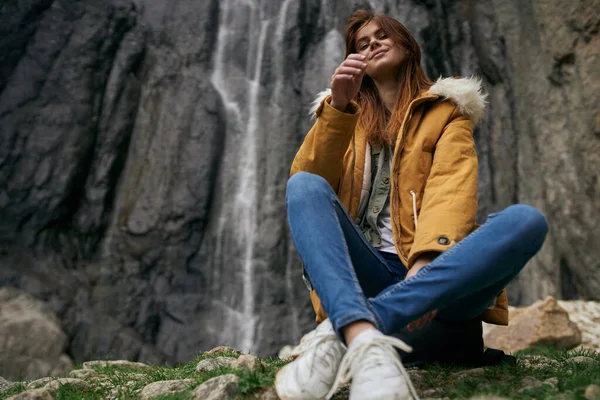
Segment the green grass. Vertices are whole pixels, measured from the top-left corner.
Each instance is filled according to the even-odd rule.
[[[9,390],[0,396],[1,399],[4,399],[14,395],[22,392],[26,390],[26,384],[22,382],[18,382]]]
[[[558,361],[560,365],[547,365],[539,369],[529,368],[520,363],[515,366],[497,366],[485,368],[484,374],[460,379],[452,375],[462,369],[434,365],[424,368],[421,379],[412,379],[422,397],[462,399],[483,395],[495,395],[515,399],[582,399],[586,386],[600,383],[600,354],[590,351],[567,351],[546,347],[519,352],[516,356],[539,355]],[[87,379],[91,389],[83,389],[65,385],[56,394],[56,399],[67,400],[84,399],[88,400],[105,399],[115,388],[119,388],[117,398],[125,400],[139,398],[139,391],[151,382],[170,380],[193,379],[186,391],[156,398],[162,400],[179,400],[188,399],[193,390],[207,380],[223,374],[235,374],[240,378],[238,391],[240,399],[254,399],[261,390],[273,385],[275,374],[286,362],[278,359],[263,359],[265,365],[252,372],[225,367],[208,372],[196,372],[195,369],[198,362],[207,358],[226,356],[237,357],[235,353],[221,353],[213,356],[202,354],[190,363],[173,367],[155,366],[148,369],[143,369],[109,366],[101,366],[94,368],[101,376]],[[555,389],[546,385],[519,392],[525,377],[531,377],[541,381],[555,377],[559,379]],[[574,364],[567,359],[580,355],[596,359],[599,363],[593,366]],[[26,383],[17,383],[10,391],[0,395],[0,400],[26,390]],[[347,398],[347,390],[335,397],[339,399]],[[436,393],[422,393],[435,388]]]
[[[428,397],[448,397],[452,399],[460,399],[486,395],[493,395],[516,399],[582,399],[586,387],[591,384],[600,384],[600,354],[590,351],[569,351],[545,347],[517,353],[517,358],[529,355],[541,355],[559,362],[559,365],[548,365],[540,369],[527,367],[520,363],[515,366],[497,366],[484,368],[485,374],[459,379],[451,375],[461,369],[444,367],[435,365],[426,368],[424,377],[420,380],[413,380],[419,391],[436,388],[438,392]],[[553,377],[559,378],[555,390],[550,385],[546,385],[518,392],[523,387],[522,382],[525,377],[534,378],[542,382]],[[581,365],[572,363],[567,360],[576,356],[584,356],[592,358],[599,362],[595,366]]]

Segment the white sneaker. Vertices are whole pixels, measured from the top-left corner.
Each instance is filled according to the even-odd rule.
[[[279,370],[275,379],[275,388],[280,399],[285,400],[320,400],[325,398],[333,384],[341,361],[346,351],[344,346],[337,337],[328,318],[320,324],[317,328],[304,336],[298,346],[292,350],[291,356],[297,356],[296,359]]]
[[[408,374],[404,368],[395,347],[410,353],[413,349],[402,341],[396,338],[384,335],[376,330],[363,332],[354,339],[343,359],[335,382],[327,398],[331,398],[340,385],[352,381],[349,400],[395,400],[418,399],[418,396]]]

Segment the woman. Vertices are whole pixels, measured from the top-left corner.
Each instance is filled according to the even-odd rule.
[[[332,395],[340,384],[352,381],[350,399],[402,399],[418,397],[395,349],[410,352],[410,346],[392,335],[406,328],[416,332],[433,319],[443,321],[484,321],[501,324],[509,322],[504,288],[542,246],[548,225],[537,209],[519,204],[489,217],[481,227],[476,227],[477,197],[477,159],[472,131],[475,124],[483,117],[485,100],[478,81],[471,79],[439,79],[434,85],[422,71],[420,48],[406,28],[393,18],[361,10],[352,14],[346,29],[346,57],[331,78],[331,91],[315,110],[317,119],[294,159],[286,197],[291,233],[313,290],[311,296],[319,325],[294,349],[295,360],[277,372],[276,389],[281,399],[321,399]]]

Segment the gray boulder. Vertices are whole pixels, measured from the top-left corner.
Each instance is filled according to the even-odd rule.
[[[197,400],[234,400],[237,394],[239,378],[233,374],[227,374],[210,379],[199,386],[192,392],[192,399]]]
[[[0,288],[0,374],[10,379],[35,379],[43,376],[65,374],[72,369],[73,363],[65,353],[68,346],[67,338],[62,329],[60,322],[52,310],[42,302],[23,292],[9,288]]]
[[[140,394],[140,400],[149,400],[155,397],[162,396],[175,393],[180,392],[184,390],[193,383],[194,379],[184,379],[182,380],[176,380],[162,381],[154,382],[148,385],[143,388]]]

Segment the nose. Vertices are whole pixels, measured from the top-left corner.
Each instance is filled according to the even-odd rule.
[[[371,50],[376,49],[382,45],[378,39],[373,39],[370,43],[370,48]]]

